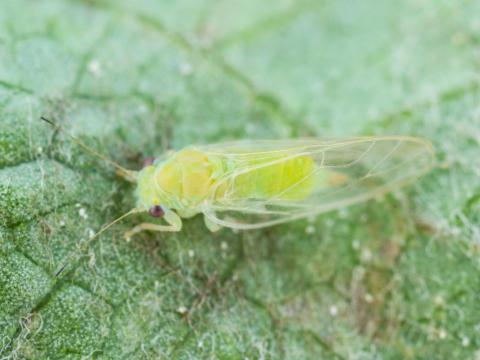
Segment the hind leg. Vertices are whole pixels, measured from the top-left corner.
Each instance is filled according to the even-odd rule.
[[[222,226],[212,221],[205,215],[204,216],[204,221],[206,226],[211,232],[215,232],[219,231],[222,227]]]

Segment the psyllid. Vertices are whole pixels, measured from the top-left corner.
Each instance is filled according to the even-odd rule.
[[[208,230],[216,231],[223,227],[241,230],[258,229],[302,218],[309,217],[377,197],[411,182],[428,171],[432,167],[434,156],[432,145],[427,140],[405,136],[380,136],[325,140],[314,138],[283,140],[246,140],[200,146],[189,146],[178,151],[167,152],[137,171],[127,170],[83,143],[52,121],[43,117],[42,119],[63,132],[84,149],[115,167],[119,175],[136,184],[136,206],[130,211],[101,229],[95,237],[118,221],[133,213],[147,212],[154,218],[163,219],[163,223],[140,223],[124,235],[128,239],[142,230],[159,231],[181,231],[182,220],[202,213]]]

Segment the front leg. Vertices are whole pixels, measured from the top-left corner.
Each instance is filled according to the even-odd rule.
[[[126,232],[124,236],[127,241],[130,241],[131,237],[136,234],[145,230],[154,231],[159,231],[176,232],[182,230],[182,220],[174,211],[170,210],[166,210],[163,217],[168,224],[169,225],[162,225],[150,223],[141,223],[130,230]]]

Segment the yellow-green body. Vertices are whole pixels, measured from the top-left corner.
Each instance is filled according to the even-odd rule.
[[[158,205],[177,210],[180,216],[190,216],[203,211],[209,204],[214,203],[225,205],[238,203],[245,199],[268,199],[275,198],[293,200],[300,200],[310,195],[314,184],[315,177],[309,176],[315,169],[315,163],[310,156],[289,157],[288,154],[252,157],[247,160],[240,160],[220,154],[211,154],[195,148],[186,148],[169,156],[165,159],[143,169],[138,176],[138,185],[137,192],[139,208],[149,209],[151,206]]]
[[[186,148],[177,152],[167,154],[135,175],[139,211],[149,211],[155,218],[155,210],[161,209],[164,213],[163,218],[168,225],[139,224],[128,235],[144,230],[181,231],[182,219],[203,212],[206,226],[214,232],[222,227],[245,230],[261,228],[321,213],[360,202],[385,193],[413,179],[430,168],[433,158],[431,144],[420,139],[393,136],[356,138],[339,141],[321,141],[317,139],[245,141]]]

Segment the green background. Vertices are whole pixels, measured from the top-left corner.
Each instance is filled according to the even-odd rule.
[[[46,1],[2,0],[0,4],[0,359],[144,359],[149,358],[210,359],[480,359],[480,5],[478,0],[353,1],[233,0]],[[208,233],[200,217],[187,221],[179,234],[142,234],[127,244],[121,234],[140,220],[141,216],[129,218],[94,242],[86,241],[92,232],[133,206],[132,186],[115,177],[114,172],[37,119],[42,115],[53,117],[92,146],[129,168],[138,168],[142,158],[186,145],[236,139],[405,134],[431,139],[437,152],[437,167],[413,186],[380,199],[320,216],[260,231]],[[68,266],[58,279],[54,273],[68,260]]]

